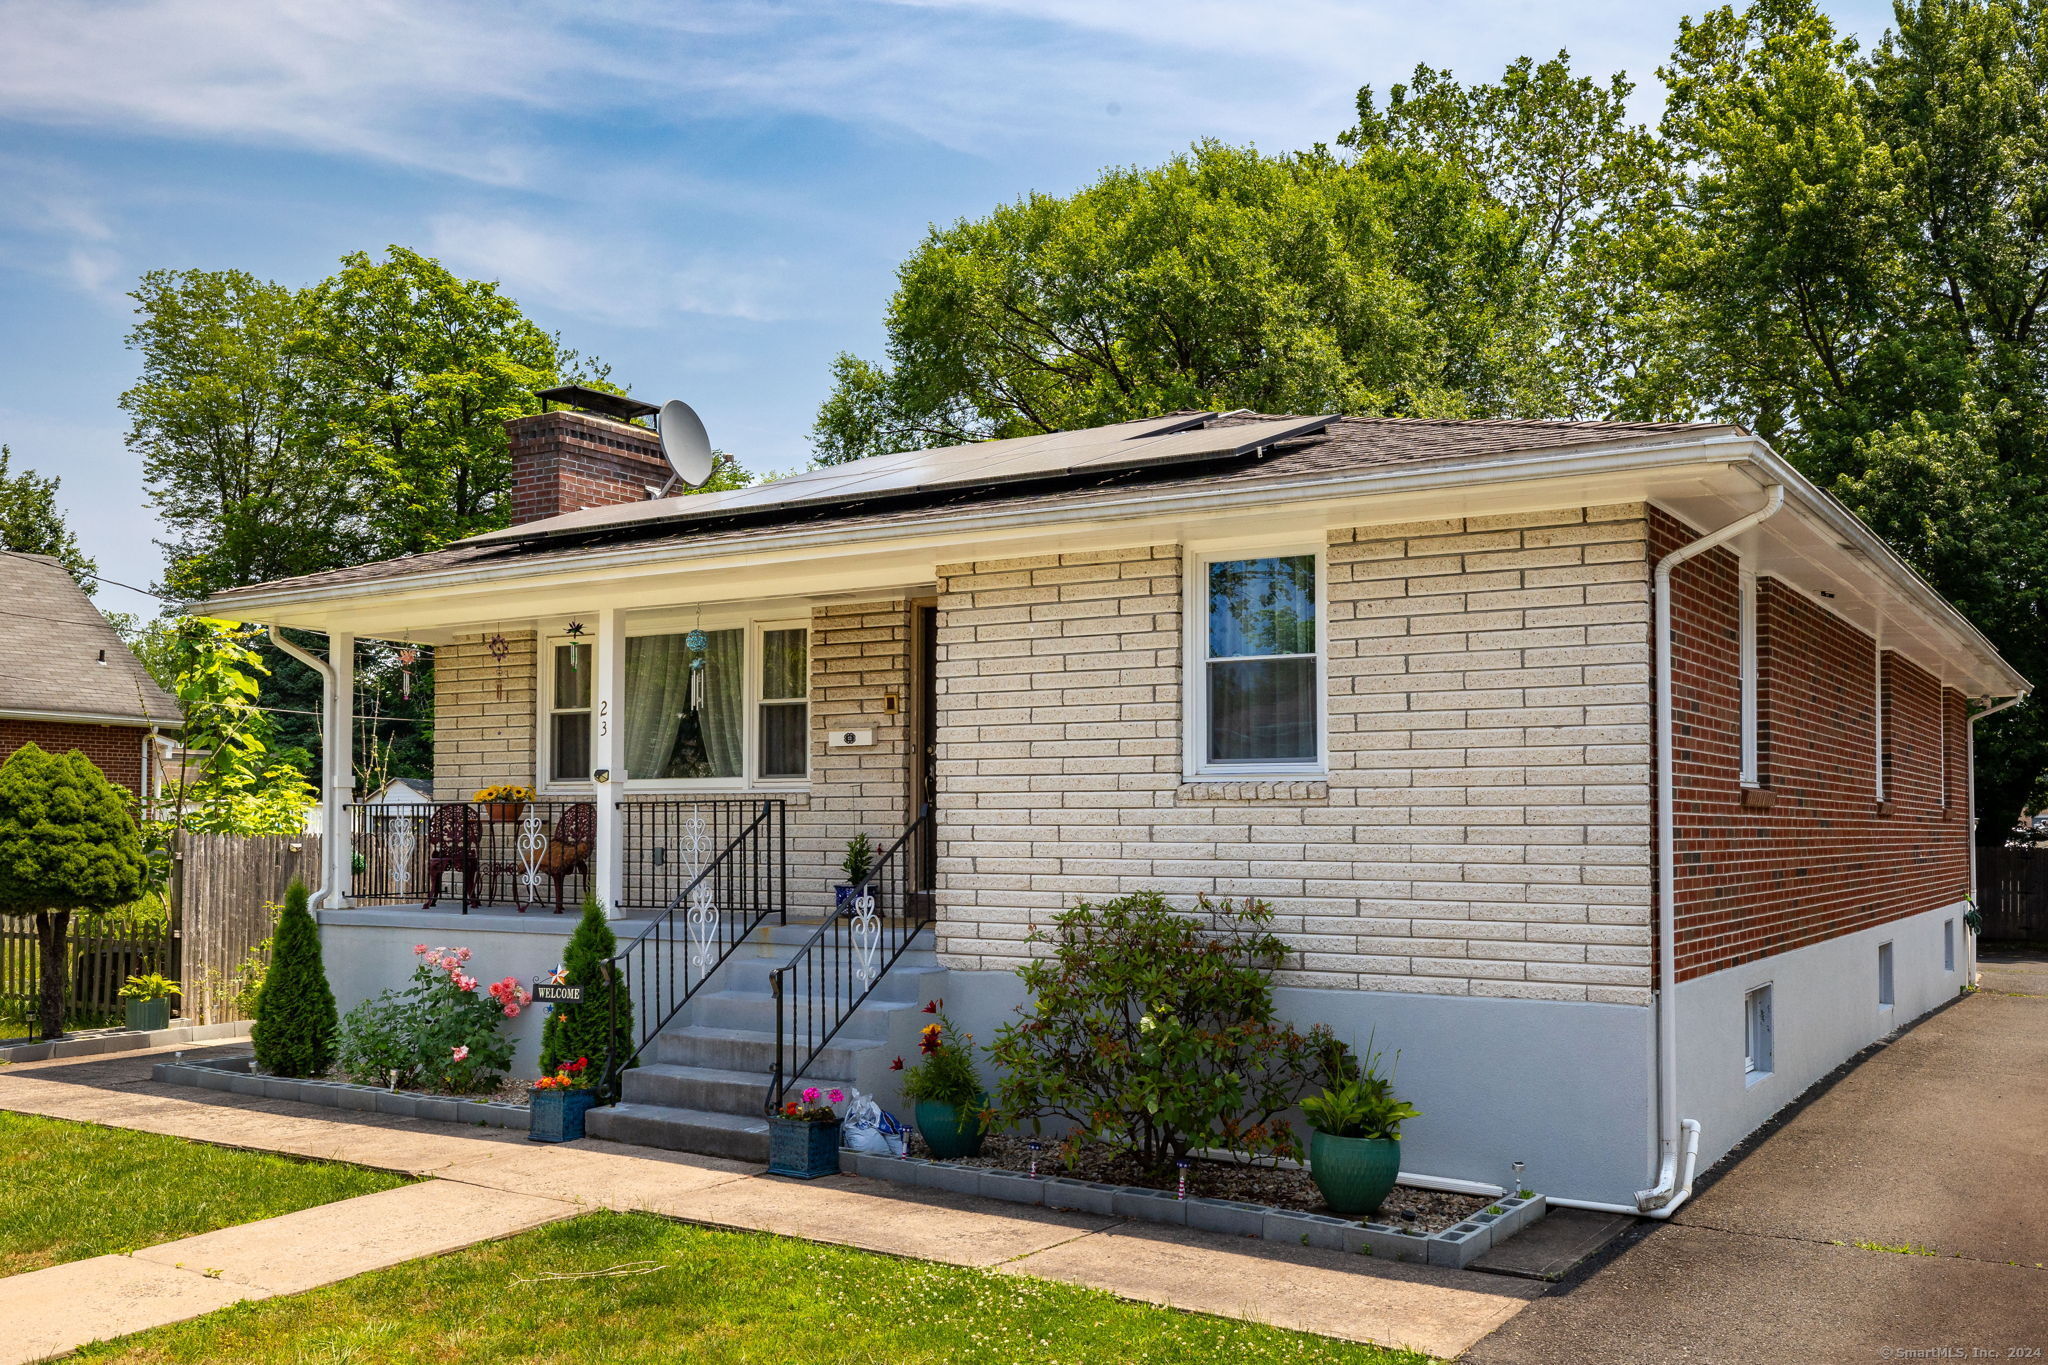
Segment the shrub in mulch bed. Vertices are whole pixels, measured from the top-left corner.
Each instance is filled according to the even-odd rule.
[[[1189,1197],[1221,1198],[1340,1217],[1327,1207],[1307,1170],[1194,1158],[1187,1171]],[[1374,1220],[1426,1233],[1451,1227],[1487,1207],[1492,1201],[1486,1197],[1396,1185]],[[1072,1166],[1064,1165],[1050,1141],[1037,1154],[1037,1173],[1089,1181],[1170,1190],[1177,1188],[1177,1172],[1162,1178],[1145,1172],[1135,1160],[1097,1148],[1084,1148]],[[989,1135],[979,1157],[951,1161],[955,1165],[1025,1172],[1031,1168],[1032,1156],[1025,1139],[1007,1135]],[[913,1137],[909,1155],[930,1158],[921,1138]]]

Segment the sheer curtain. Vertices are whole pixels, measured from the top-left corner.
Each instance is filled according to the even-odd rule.
[[[708,770],[703,776],[726,778],[741,777],[744,751],[744,630],[711,631],[706,638],[703,705],[699,716]]]
[[[689,681],[688,652],[683,635],[632,637],[626,641],[625,718],[625,755],[627,775],[637,779],[665,778],[684,775],[671,771],[688,701]]]

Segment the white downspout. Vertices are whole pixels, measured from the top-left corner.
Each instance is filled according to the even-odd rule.
[[[322,885],[309,902],[315,908],[344,908],[348,904],[347,889],[352,878],[352,853],[346,810],[353,796],[352,733],[354,635],[335,632],[329,634],[330,657],[324,660],[286,639],[278,626],[268,626],[268,637],[283,653],[314,670],[322,682]],[[349,686],[343,689],[333,657],[344,650],[349,660]]]
[[[1699,1141],[1699,1123],[1678,1115],[1675,977],[1675,794],[1672,704],[1672,639],[1671,576],[1675,568],[1765,521],[1783,507],[1784,487],[1772,484],[1764,507],[1692,542],[1662,558],[1654,570],[1654,604],[1657,771],[1656,811],[1658,863],[1658,982],[1656,996],[1656,1104],[1661,1166],[1657,1184],[1636,1194],[1637,1212],[1650,1217],[1668,1217],[1690,1195]]]
[[[2025,700],[2030,693],[2023,691],[1996,705],[1991,705],[1969,717],[1966,730],[1967,744],[1966,767],[1966,826],[1969,843],[1969,896],[1971,908],[1981,911],[1976,832],[1976,810],[1974,781],[1975,763],[1975,728],[1978,722]],[[1968,936],[1969,963],[1966,978],[1973,986],[1977,983],[1977,935],[1973,933]]]

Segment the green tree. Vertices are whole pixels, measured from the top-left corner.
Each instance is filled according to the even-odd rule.
[[[286,1078],[322,1075],[332,1060],[338,1019],[335,1000],[325,974],[318,927],[307,907],[308,893],[303,883],[295,878],[288,888],[274,933],[272,957],[257,998],[250,1039],[257,1063],[267,1071]]]
[[[97,562],[82,551],[57,506],[55,499],[61,480],[55,476],[43,477],[26,468],[16,474],[10,468],[12,453],[9,447],[0,443],[0,550],[52,556],[59,560],[89,596],[96,591]]]
[[[40,953],[39,1021],[42,1037],[53,1038],[63,1034],[67,977],[65,946],[73,913],[103,913],[138,899],[147,873],[141,841],[130,808],[130,794],[113,784],[79,751],[55,756],[28,742],[0,764],[0,911],[34,915]]]
[[[168,789],[175,826],[196,831],[253,835],[295,834],[303,830],[305,815],[317,799],[303,772],[310,764],[305,755],[275,748],[273,720],[258,703],[260,678],[268,672],[253,645],[255,629],[205,618],[189,617],[157,625],[152,632],[169,636],[163,644],[151,643],[145,657],[154,654],[169,663],[171,689],[184,711],[183,740],[187,755],[185,776]]]
[[[1863,53],[1806,0],[1763,0],[1741,11],[1726,7],[1683,25],[1666,78],[1670,93],[1662,130],[1670,164],[1682,169],[1667,216],[1644,229],[1656,285],[1693,343],[1683,354],[1701,406],[1746,421],[1842,498],[1977,624],[2024,675],[2048,677],[2048,292],[2048,6],[1999,0],[1916,0],[1896,6],[1897,29]],[[1978,841],[1999,842],[2024,807],[2048,796],[2048,707],[2029,702],[1980,726]]]
[[[1194,407],[1453,416],[1546,413],[1557,405],[1541,353],[1552,328],[1530,295],[1515,223],[1466,176],[1437,157],[1376,143],[1345,159],[1321,149],[1280,157],[1206,142],[1154,169],[1118,168],[1072,196],[1030,195],[979,219],[932,231],[902,267],[888,314],[887,366],[842,354],[813,431],[817,458],[825,464],[893,450],[1081,427]]]
[[[303,292],[257,279],[245,271],[157,270],[144,274],[135,292],[137,322],[126,340],[141,358],[142,373],[120,402],[132,419],[127,445],[141,457],[152,506],[170,532],[164,586],[170,594],[193,600],[221,588],[312,572],[355,561],[367,551],[357,480],[338,457],[339,442],[325,424],[302,350],[310,319]]]
[[[564,981],[585,988],[582,1004],[553,1004],[543,1025],[539,1059],[545,1073],[587,1057],[593,1068],[603,1067],[614,1057],[622,1062],[632,1050],[632,1001],[625,982],[617,982],[618,1001],[615,1032],[613,1008],[603,966],[617,951],[615,935],[594,896],[586,897],[581,916],[564,951]]]

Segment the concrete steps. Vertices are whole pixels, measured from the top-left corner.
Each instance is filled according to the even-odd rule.
[[[775,1006],[768,979],[818,928],[816,923],[761,926],[727,958],[705,987],[641,1053],[640,1063],[621,1078],[621,1103],[591,1111],[585,1126],[592,1137],[742,1160],[765,1161],[769,1145],[765,1110],[775,1057]],[[873,1090],[916,1027],[911,1019],[922,1006],[931,978],[941,974],[927,933],[914,941],[799,1080],[807,1087]],[[838,921],[833,933],[846,933],[845,921]]]

